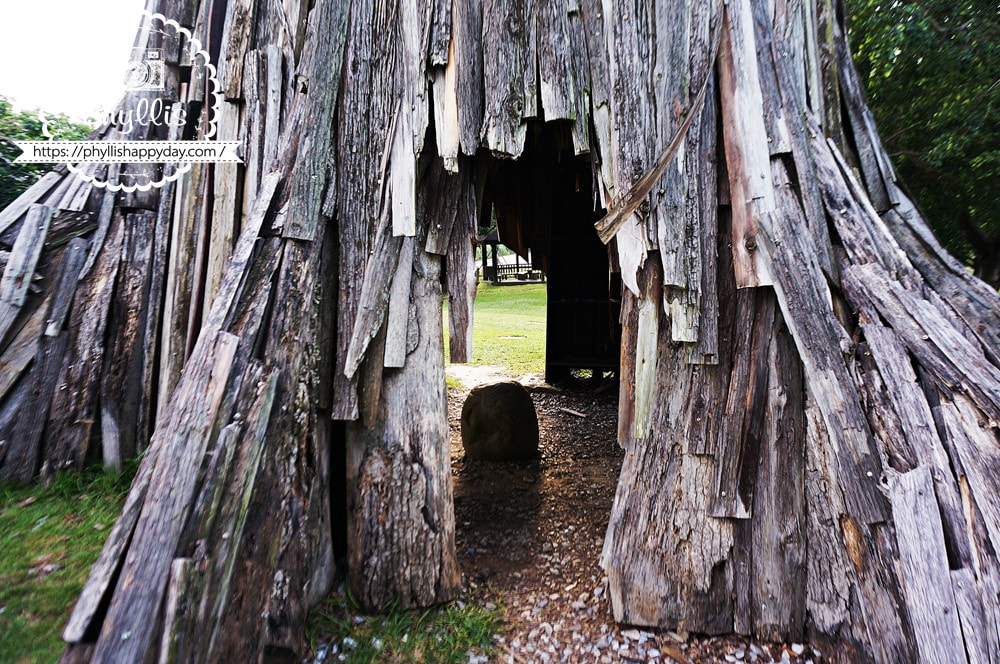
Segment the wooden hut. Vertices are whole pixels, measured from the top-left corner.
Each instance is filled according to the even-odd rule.
[[[350,591],[364,606],[427,605],[454,597],[459,588],[447,443],[439,271],[446,262],[452,360],[468,357],[474,266],[470,235],[490,210],[525,235],[557,231],[558,209],[572,205],[595,229],[622,284],[619,441],[627,451],[602,557],[616,620],[702,632],[813,640],[834,662],[994,662],[998,647],[1000,299],[944,251],[898,183],[866,106],[845,35],[842,0],[567,0],[356,0],[149,0],[156,17],[139,32],[138,46],[164,49],[166,78],[158,94],[189,119],[183,127],[137,126],[127,138],[192,138],[217,127],[217,139],[240,141],[245,163],[93,168],[101,182],[147,177],[163,186],[113,193],[59,168],[0,213],[0,241],[10,246],[0,285],[0,475],[26,482],[101,457],[108,463],[145,451],[132,491],[65,629],[66,662],[218,661],[233,653],[254,662],[266,651],[302,652],[304,613],[326,593],[334,576],[331,489],[347,492]],[[217,73],[189,48],[195,38]]]

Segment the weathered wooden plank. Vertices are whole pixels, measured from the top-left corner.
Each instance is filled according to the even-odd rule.
[[[200,617],[214,626],[210,637],[197,645],[204,655],[203,662],[225,657],[220,651],[222,616],[232,592],[238,553],[242,544],[248,518],[248,510],[261,463],[277,385],[277,375],[274,371],[250,372],[257,379],[246,382],[255,394],[247,399],[250,404],[242,429],[242,438],[239,442],[238,458],[232,474],[233,480],[214,519],[217,525],[206,539],[210,544],[211,567],[202,601],[203,613]]]
[[[481,132],[484,122],[484,53],[482,44],[484,20],[483,0],[474,0],[467,2],[455,0],[452,11],[452,39],[456,72],[456,93],[461,151],[468,155],[474,155],[479,147]]]
[[[521,156],[525,146],[526,126],[523,119],[529,115],[526,111],[529,99],[538,94],[534,84],[534,57],[535,45],[531,40],[535,3],[516,0],[486,0],[483,9],[483,53],[490,53],[490,57],[483,57],[483,82],[485,93],[483,112],[483,144],[495,153],[516,159]],[[539,14],[547,7],[559,3],[541,3],[538,7]]]
[[[64,325],[76,287],[79,276],[80,269],[86,259],[88,245],[87,241],[80,238],[72,239],[64,252],[59,276],[56,281],[52,294],[53,300],[45,322],[44,335],[49,336],[58,336]]]
[[[399,45],[393,30],[376,30],[374,20],[350,20],[344,59],[345,70],[351,74],[346,80],[340,103],[348,108],[367,108],[367,113],[345,114],[341,119],[337,135],[337,196],[335,205],[339,235],[336,367],[333,373],[332,392],[334,399],[331,415],[334,419],[351,420],[358,416],[357,380],[347,378],[345,363],[353,332],[362,305],[361,291],[373,239],[383,211],[382,199],[385,188],[379,170],[383,147],[392,136],[392,120],[401,101],[395,89],[395,56]],[[351,15],[364,17],[389,10],[368,0],[353,5]]]
[[[539,2],[536,7],[535,19],[536,23],[536,40],[534,47],[537,53],[539,77],[539,92],[546,121],[562,119],[573,119],[577,116],[578,102],[575,96],[577,86],[574,78],[578,75],[574,70],[566,3],[558,2]]]
[[[716,517],[747,519],[751,517],[754,487],[765,431],[769,391],[770,362],[773,358],[771,348],[775,331],[775,304],[772,292],[766,289],[740,290],[736,295],[733,361],[725,409],[724,424],[714,450],[718,475],[714,485],[714,502],[711,514]]]
[[[913,295],[876,263],[848,267],[843,278],[851,280],[851,288],[869,299],[896,332],[902,342],[925,368],[947,389],[959,388],[974,399],[977,406],[995,422],[1000,422],[1000,369],[987,361],[980,348],[971,342],[929,302]]]
[[[458,170],[458,155],[460,151],[460,127],[458,115],[457,90],[457,65],[454,61],[454,42],[450,43],[448,65],[444,68],[436,68],[432,70],[433,80],[432,86],[433,90],[435,131],[438,155],[444,160],[444,167],[452,173]]]
[[[571,55],[572,81],[573,85],[572,98],[576,107],[571,109],[573,124],[571,131],[574,153],[579,155],[591,152],[590,128],[591,124],[591,94],[590,65],[588,59],[584,20],[581,15],[580,0],[571,0],[566,6],[569,51]]]
[[[755,2],[752,7],[759,79],[763,104],[763,114],[771,155],[774,156],[791,152],[790,132],[778,81],[776,67],[771,55],[775,39],[773,24],[774,18],[765,3]]]
[[[7,346],[0,357],[0,400],[5,398],[10,390],[17,382],[27,366],[36,356],[40,339],[44,328],[50,302],[46,301],[39,306]]]
[[[348,469],[348,534],[355,546],[349,551],[348,580],[353,596],[365,606],[380,607],[393,600],[414,604],[432,603],[454,595],[459,586],[460,576],[455,556],[447,425],[439,257],[423,251],[423,232],[417,231],[411,289],[419,338],[403,369],[385,373],[378,408],[378,425],[369,431],[359,423],[347,423]],[[400,557],[434,561],[432,566],[404,563]],[[387,518],[395,524],[390,532],[378,525]]]
[[[730,5],[725,13],[719,57],[719,77],[723,128],[722,132],[733,210],[732,249],[738,287],[765,285],[772,283],[758,249],[758,235],[762,216],[775,211],[774,188],[770,173],[770,156],[765,125],[761,111],[763,105],[759,80],[751,14],[748,0],[741,0]]]
[[[190,628],[197,616],[197,604],[203,588],[203,574],[198,568],[196,562],[190,558],[175,558],[170,565],[169,581],[165,593],[165,602],[163,623],[158,652],[160,664],[176,664],[182,661],[182,654],[189,654],[191,637]]]
[[[911,661],[912,657],[898,619],[891,614],[873,613],[866,600],[873,595],[886,594],[884,588],[871,587],[869,570],[872,563],[868,544],[858,523],[845,514],[849,510],[842,487],[844,482],[819,402],[809,389],[807,382],[806,437],[807,562],[806,605],[811,621],[811,643],[825,653],[834,652],[845,662],[871,661],[873,647],[889,655],[875,661]],[[858,595],[844,593],[843,588],[860,588]]]
[[[696,334],[686,334],[688,313],[682,303],[685,293],[678,293],[679,297],[671,297],[674,287],[686,290],[692,284],[696,290],[700,275],[688,263],[688,250],[694,247],[688,240],[686,206],[689,164],[686,151],[679,150],[659,180],[652,198],[656,236],[663,268],[665,307],[670,307],[672,328],[678,341],[696,341]],[[690,33],[697,29],[691,24],[690,3],[686,0],[672,0],[654,5],[655,28],[652,34],[654,67],[651,77],[655,102],[653,120],[657,145],[668,144],[682,121],[682,109],[690,104],[689,82],[692,75],[689,69],[689,51],[692,47]],[[699,133],[685,137],[685,148],[699,139]]]
[[[470,238],[470,229],[476,226],[474,194],[467,185],[464,192],[462,210],[459,221],[456,221],[447,257],[447,277],[449,328],[449,360],[453,363],[464,363],[472,361],[473,308],[478,282],[473,244]]]
[[[221,89],[226,99],[243,99],[244,95],[242,87],[244,58],[249,48],[256,0],[237,0],[226,5],[226,13],[223,31],[224,36],[219,56],[220,64],[218,76]]]
[[[452,41],[451,37],[453,4],[451,0],[431,0],[430,5],[430,28],[428,52],[428,61],[431,66],[440,67],[446,66],[449,61],[449,54],[452,49]]]
[[[229,378],[229,368],[239,339],[223,332],[206,335],[196,362],[190,363],[171,400],[172,406],[158,428],[151,446],[157,448],[156,463],[115,590],[115,599],[109,606],[94,655],[95,661],[141,661],[150,647],[157,626],[161,603],[177,541],[187,520],[186,515],[198,481],[198,471],[211,436],[211,428]]]
[[[915,283],[910,274],[913,270],[906,257],[868,200],[867,196],[836,146],[830,141],[823,142],[818,136],[813,140],[812,155],[828,217],[832,220],[853,263],[878,262],[909,284]]]
[[[29,208],[23,225],[11,250],[11,255],[0,279],[0,341],[7,335],[23,305],[41,253],[53,212],[52,208],[45,206],[32,204]]]
[[[818,135],[821,131],[811,118],[806,117],[807,102],[804,98],[805,84],[800,74],[796,71],[792,53],[794,45],[774,35],[771,44],[771,52],[778,78],[782,102],[791,118],[806,118],[805,122],[792,121],[787,123],[792,154],[798,176],[799,194],[808,227],[812,235],[822,269],[829,276],[836,275],[831,241],[816,169],[811,153],[811,146],[809,134]],[[793,93],[798,89],[800,97]]]
[[[926,466],[919,466],[914,470],[891,477],[889,486],[894,522],[899,546],[900,566],[904,589],[904,596],[918,649],[920,662],[966,662],[965,650],[951,582],[943,532],[930,471]]]
[[[690,220],[690,225],[698,230],[694,234],[700,243],[700,258],[697,262],[700,269],[700,282],[697,286],[699,307],[697,332],[698,336],[696,353],[692,361],[699,363],[712,364],[716,362],[719,354],[719,321],[718,266],[720,225],[717,192],[718,170],[717,164],[716,108],[714,103],[703,104],[698,126],[702,137],[697,141],[698,153],[687,155],[689,160],[700,165],[695,169],[689,169],[689,178],[696,179],[698,183],[689,185],[689,204],[687,208],[687,215],[697,215],[697,222]],[[709,99],[715,97],[712,81],[708,90]],[[730,233],[727,227],[726,236]]]
[[[124,219],[121,211],[116,211],[110,222],[111,227],[90,270],[84,274],[85,265],[81,270],[80,283],[75,295],[68,324],[69,341],[63,368],[60,374],[50,410],[44,465],[50,474],[70,468],[82,469],[90,443],[92,426],[97,419],[97,392],[106,351],[105,334],[118,272],[121,262],[121,251],[125,236]],[[87,262],[94,255],[92,246]]]
[[[400,248],[399,261],[392,279],[385,325],[386,334],[383,363],[384,367],[400,368],[404,366],[407,352],[407,343],[411,304],[410,299],[410,290],[413,255],[413,238],[404,238]]]
[[[140,394],[135,436],[137,447],[141,451],[146,449],[156,418],[158,400],[167,399],[169,395],[156,393],[159,363],[158,359],[162,329],[164,296],[167,277],[166,271],[170,253],[168,243],[170,235],[171,217],[175,199],[176,189],[174,182],[169,182],[161,188],[160,205],[154,220],[152,253],[145,318],[141,325],[140,337],[142,345]],[[164,176],[170,176],[176,171],[177,165],[167,163],[164,167]]]
[[[207,256],[204,276],[203,309],[208,310],[224,273],[238,229],[238,218],[242,207],[239,198],[239,188],[240,164],[234,163],[214,163],[212,183],[213,187],[211,218],[211,225],[207,237]],[[234,141],[239,138],[240,117],[241,113],[238,104],[222,101],[218,110],[219,125],[218,140]]]
[[[648,240],[655,243],[657,236],[655,227],[650,234],[646,224],[649,212],[648,194],[659,180],[658,173],[648,172],[654,167],[655,147],[647,139],[655,134],[654,99],[649,79],[648,63],[652,61],[652,34],[655,29],[653,7],[646,3],[633,3],[626,0],[616,0],[611,7],[613,15],[628,16],[630,21],[613,21],[608,27],[608,50],[616,55],[610,59],[610,86],[614,93],[611,97],[611,141],[615,197],[608,209],[617,218],[601,220],[597,227],[600,238],[607,243],[621,224],[631,225],[633,214],[648,235],[641,240],[644,246]],[[630,237],[618,241],[619,259],[625,284],[638,295],[634,274],[641,263],[631,259],[636,253],[638,235],[633,228]],[[637,190],[641,183],[647,185]]]
[[[780,214],[767,214],[758,237],[762,243],[760,255],[766,259],[768,273],[774,276],[774,286],[783,317],[796,343],[805,369],[806,381],[824,416],[839,468],[838,474],[850,514],[866,524],[884,521],[888,515],[888,507],[877,485],[882,469],[872,449],[871,433],[861,407],[859,393],[846,365],[844,355],[851,347],[850,341],[835,315],[815,250],[809,238],[796,231],[804,225],[801,209],[790,187],[780,184],[775,193],[779,198]],[[774,182],[785,183],[789,180],[780,159],[773,162]]]
[[[157,391],[162,396],[158,407],[157,420],[161,414],[177,382],[194,340],[190,335],[196,332],[191,328],[196,314],[195,303],[199,303],[197,281],[200,274],[198,250],[203,232],[203,207],[208,182],[205,164],[192,164],[190,171],[177,179],[175,222],[171,225],[170,252],[167,267],[163,309],[163,322],[161,331],[159,376]]]
[[[288,183],[289,222],[282,231],[282,236],[302,240],[315,240],[319,228],[329,156],[334,148],[332,138],[332,126],[334,109],[338,103],[347,30],[348,5],[334,2],[325,12],[310,12],[307,41],[311,46],[302,53],[299,71],[307,82],[306,93],[301,95],[298,104],[297,128],[292,139],[298,141],[297,163]],[[269,101],[267,114],[269,126],[272,118],[272,109]],[[270,82],[272,65],[269,49],[268,76]]]
[[[977,582],[974,571],[965,567],[950,572],[951,584],[959,619],[961,624],[965,650],[970,662],[989,664],[995,664],[1000,653],[996,648],[995,627],[988,621],[981,597],[981,584]],[[990,638],[991,630],[994,638]]]
[[[596,178],[598,199],[602,207],[608,208],[614,192],[613,158],[610,99],[610,89],[608,47],[605,35],[605,21],[602,14],[603,6],[599,0],[582,0],[581,5],[590,77],[591,115],[593,128],[597,143],[591,150],[596,153],[595,170],[601,177]]]
[[[883,171],[883,161],[880,157],[881,145],[874,141],[871,130],[875,127],[865,103],[864,89],[853,63],[846,39],[839,34],[842,29],[839,21],[832,21],[836,50],[838,83],[841,88],[846,112],[846,120],[850,125],[860,169],[868,195],[866,198],[879,212],[883,212],[891,207],[894,202],[890,198],[889,187],[895,188],[892,183],[891,174]]]
[[[203,330],[221,329],[231,314],[232,307],[242,293],[248,267],[266,217],[281,178],[281,173],[276,171],[266,174],[262,180],[258,197],[249,213],[244,217],[242,231],[232,254],[227,271],[220,285],[216,296],[203,324]]]
[[[639,442],[650,437],[658,376],[658,349],[659,331],[663,302],[663,275],[658,253],[651,252],[640,275],[641,294],[638,304],[637,337],[635,355],[634,430],[632,437]]]
[[[360,308],[350,336],[350,342],[344,362],[344,372],[348,379],[353,378],[365,357],[369,345],[385,322],[393,276],[399,260],[402,237],[394,235],[389,217],[390,211],[387,206],[383,211],[370,257],[366,265],[359,297]]]
[[[422,196],[424,208],[423,212],[429,221],[425,251],[439,255],[448,254],[453,227],[456,225],[456,217],[460,207],[465,208],[459,204],[465,201],[465,191],[472,182],[470,168],[463,169],[457,174],[450,174],[445,163],[432,158],[421,181],[421,192],[427,192]]]
[[[998,480],[998,469],[1000,465],[1000,452],[998,448],[996,430],[981,426],[981,413],[968,398],[960,394],[955,394],[950,402],[941,401],[940,411],[949,446],[954,449],[965,475],[968,490],[980,513],[989,539],[994,548],[1000,546],[1000,508],[991,497]]]
[[[841,89],[839,85],[832,83],[839,80],[835,42],[838,5],[832,0],[813,0],[806,3],[807,11],[811,10],[809,32],[815,42],[814,53],[817,58],[815,62],[810,61],[810,100],[818,121],[823,127],[825,136],[831,137],[842,150],[846,148],[847,142],[843,124]]]
[[[102,442],[105,465],[121,470],[124,462],[133,457],[140,446],[135,439],[142,385],[143,358],[141,331],[149,307],[148,294],[154,235],[155,214],[148,211],[127,214],[125,220],[125,239],[122,246],[121,265],[117,270],[119,277],[109,315],[107,341],[110,352],[106,354],[99,389]]]
[[[51,171],[47,173],[0,212],[0,233],[4,232],[20,219],[29,210],[30,206],[36,203],[48,194],[53,188],[67,179],[76,177],[64,171]]]
[[[900,193],[902,201],[895,211],[889,211],[883,218],[895,238],[926,282],[936,293],[940,294],[962,319],[980,342],[984,352],[993,364],[1000,366],[1000,333],[1000,304],[995,291],[982,281],[968,274],[964,266],[942,248],[925,222],[907,198]]]
[[[753,634],[760,638],[789,642],[801,641],[806,621],[806,559],[808,555],[806,537],[805,442],[804,388],[801,367],[794,344],[783,323],[780,323],[770,346],[767,399],[758,466],[744,464],[745,477],[741,479],[741,491],[755,472],[752,501],[751,542],[752,561],[749,603],[753,609]]]

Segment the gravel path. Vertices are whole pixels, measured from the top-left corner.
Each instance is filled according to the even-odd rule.
[[[463,459],[459,425],[461,409],[467,390],[479,382],[497,380],[487,367],[481,373],[465,368],[456,376],[465,388],[449,390],[449,404],[458,554],[465,579],[467,599],[491,608],[498,604],[503,610],[505,630],[496,637],[501,653],[497,661],[514,663],[585,662],[779,662],[820,664],[822,656],[805,644],[758,644],[739,637],[697,638],[668,631],[651,631],[614,624],[607,597],[607,581],[598,563],[623,454],[616,442],[617,396],[613,385],[578,385],[558,389],[544,384],[539,375],[520,378],[532,394],[540,424],[540,459],[528,464],[467,462]]]

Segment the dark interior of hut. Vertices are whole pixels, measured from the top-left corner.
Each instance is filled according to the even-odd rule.
[[[589,154],[574,154],[569,122],[528,122],[523,156],[516,160],[497,159],[486,155],[486,175],[480,215],[481,225],[495,220],[500,241],[527,261],[530,253],[532,266],[545,274],[547,285],[547,314],[545,376],[548,383],[568,379],[572,370],[585,370],[595,376],[618,370],[621,332],[620,313],[621,279],[609,262],[609,253],[596,234],[593,224],[606,213],[594,188],[595,171]]]

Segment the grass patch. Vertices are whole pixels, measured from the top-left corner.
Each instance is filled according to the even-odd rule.
[[[64,648],[61,633],[92,564],[96,560],[123,503],[135,468],[123,473],[113,473],[96,466],[82,473],[59,474],[50,487],[0,485],[0,663],[55,662]]]
[[[524,374],[544,372],[545,355],[546,293],[546,284],[532,284],[513,286],[497,286],[487,283],[480,283],[475,303],[473,319],[472,365],[497,365],[505,367],[510,375],[516,377]],[[447,312],[445,312],[445,337],[447,358]]]
[[[318,654],[325,648],[326,661],[365,662],[426,662],[463,664],[470,660],[470,654],[485,659],[496,651],[492,636],[500,630],[500,609],[488,610],[471,604],[455,603],[423,611],[391,609],[383,616],[364,616],[352,600],[342,592],[331,596],[309,614],[307,633],[314,650]]]

